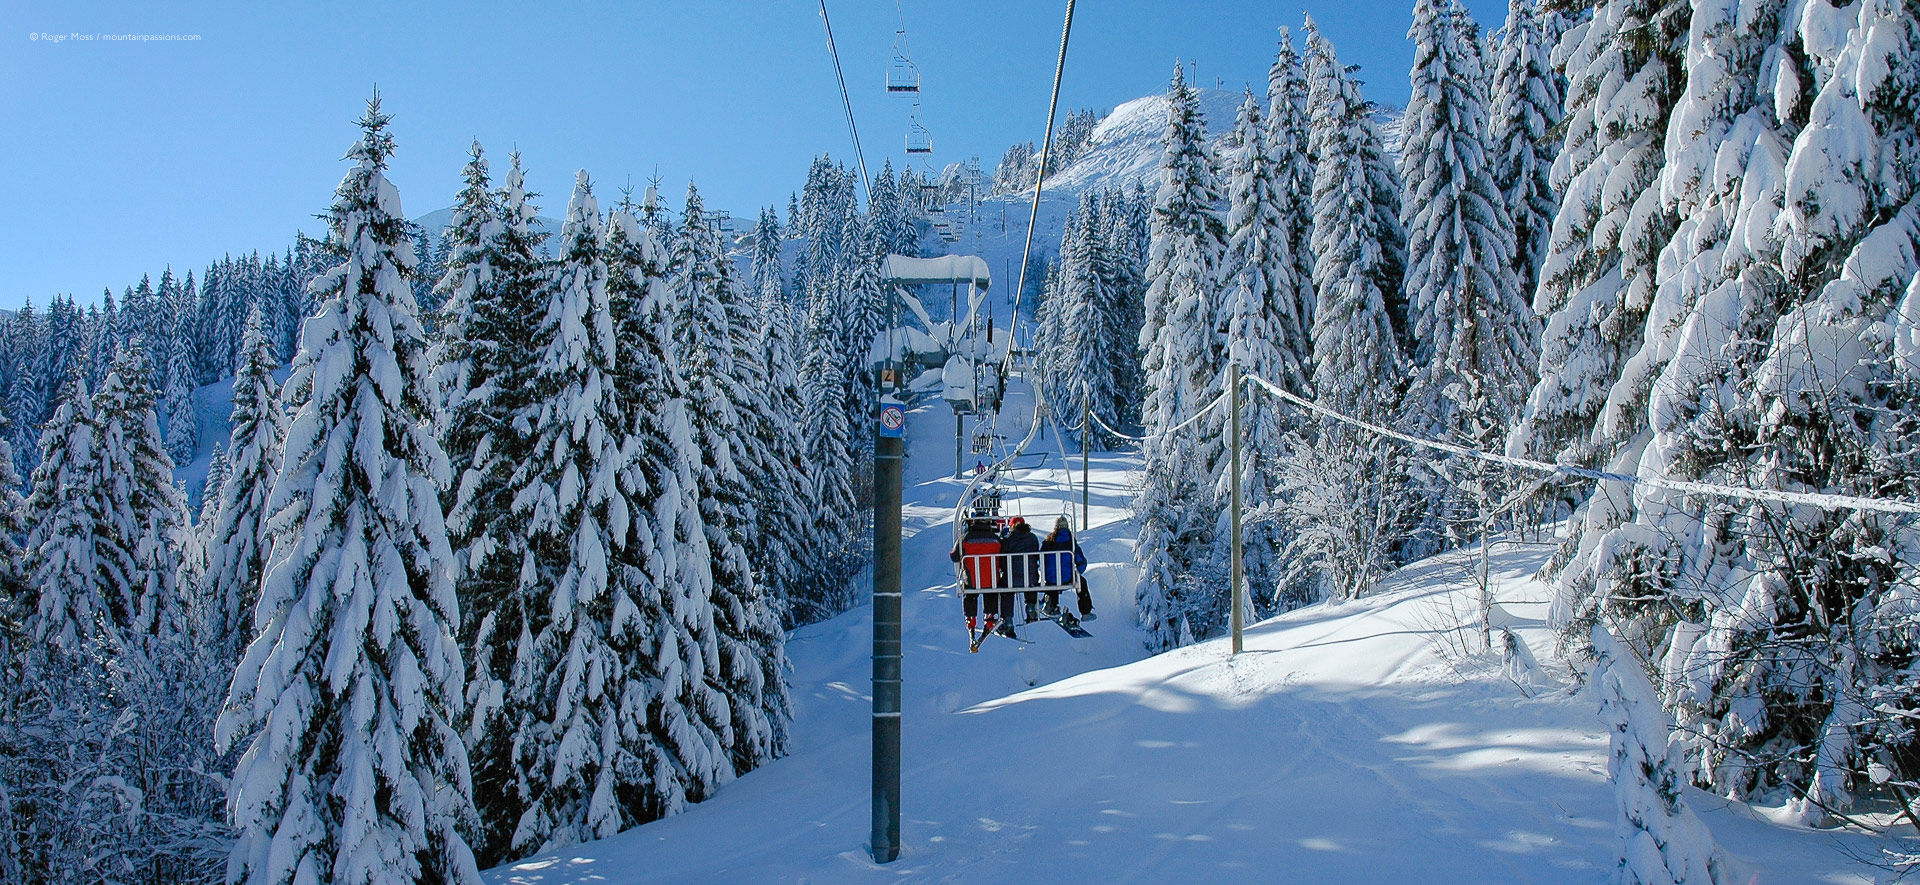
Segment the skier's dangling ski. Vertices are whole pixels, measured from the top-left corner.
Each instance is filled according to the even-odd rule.
[[[982,629],[976,634],[970,630],[970,653],[977,653],[984,640],[994,632],[996,616],[988,613],[982,623]]]
[[[1032,640],[1021,638],[1013,633],[1010,622],[999,621],[996,616],[988,615],[978,636],[974,637],[970,644],[970,653],[977,653],[981,645],[988,636],[997,634],[1023,645],[1032,644]]]

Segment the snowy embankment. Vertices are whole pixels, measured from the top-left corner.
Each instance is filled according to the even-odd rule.
[[[1250,627],[1243,655],[1230,659],[1223,639],[1142,660],[1130,614],[1132,526],[1124,520],[1135,460],[1120,454],[1094,457],[1090,581],[1102,617],[1088,625],[1096,638],[1074,641],[1049,623],[1023,627],[1024,646],[995,637],[969,656],[949,565],[953,417],[943,407],[928,406],[912,415],[905,532],[903,855],[885,867],[868,859],[870,608],[798,630],[790,642],[797,709],[794,751],[681,815],[488,873],[491,883],[959,881],[1168,881],[1198,873],[1227,881],[1376,882],[1601,882],[1614,860],[1614,800],[1605,774],[1607,743],[1592,700],[1551,655],[1544,589],[1530,577],[1547,553],[1540,545],[1503,547],[1492,556],[1497,625],[1507,627],[1545,663],[1520,673],[1473,651],[1481,639],[1448,627],[1474,608],[1466,564],[1446,557],[1405,569],[1365,601],[1314,606]],[[1780,827],[1697,790],[1689,797],[1743,871],[1761,882],[1869,882],[1835,847],[1834,835]],[[1061,458],[1049,437],[1050,456],[1013,489],[1030,520],[1062,510]]]

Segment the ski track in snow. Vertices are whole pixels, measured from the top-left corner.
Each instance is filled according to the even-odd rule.
[[[904,535],[903,847],[899,860],[882,866],[868,858],[871,607],[794,632],[794,753],[738,780],[685,813],[597,842],[503,866],[485,874],[493,885],[672,882],[1161,882],[1198,874],[1225,881],[1380,882],[1601,882],[1613,867],[1615,805],[1606,777],[1606,738],[1590,696],[1569,692],[1565,666],[1543,654],[1544,686],[1527,698],[1487,657],[1442,654],[1438,611],[1470,609],[1461,560],[1445,557],[1405,568],[1368,599],[1316,605],[1248,627],[1244,654],[1229,660],[1224,637],[1143,660],[1131,605],[1130,453],[1097,454],[1093,467],[1093,530],[1085,540],[1098,613],[1091,640],[1074,640],[1046,622],[1020,628],[1029,645],[990,641],[970,656],[949,562],[951,508],[962,483],[951,479],[953,416],[937,403],[911,413]],[[1833,847],[1838,836],[1771,825],[1749,809],[1694,792],[1694,804],[1731,853],[1769,882],[1870,882]],[[1546,591],[1530,578],[1548,547],[1501,548],[1493,557],[1499,618],[1535,650],[1555,647],[1541,620]],[[1017,484],[1020,512],[1047,521],[1061,509],[1057,440],[1036,442],[1055,455]],[[1009,415],[1027,403],[1016,382]]]

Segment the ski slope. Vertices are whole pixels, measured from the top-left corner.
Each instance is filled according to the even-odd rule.
[[[948,561],[951,510],[962,483],[951,478],[953,417],[943,406],[929,404],[910,414],[904,537],[903,851],[896,863],[878,866],[868,858],[871,609],[864,606],[791,636],[796,713],[793,754],[735,782],[688,812],[597,842],[503,866],[486,874],[494,885],[687,882],[1164,882],[1199,873],[1216,881],[1381,882],[1606,882],[1614,855],[1614,800],[1606,776],[1607,741],[1591,697],[1573,691],[1543,626],[1546,593],[1531,577],[1548,552],[1544,545],[1507,545],[1490,556],[1498,601],[1494,622],[1511,629],[1543,663],[1515,670],[1486,655],[1463,654],[1481,641],[1448,627],[1470,608],[1465,560],[1443,557],[1405,569],[1367,600],[1309,607],[1250,627],[1243,655],[1230,660],[1220,639],[1143,660],[1131,615],[1130,454],[1095,455],[1092,467],[1091,585],[1099,615],[1092,639],[1074,640],[1049,622],[1022,627],[1023,645],[995,637],[970,656]],[[1870,840],[1773,824],[1759,811],[1695,791],[1689,797],[1748,878],[1758,882],[1871,882],[1839,849],[1871,854]],[[1021,477],[1019,507],[1032,520],[1061,510],[1058,440],[1048,437],[1046,465]],[[1016,382],[1003,432],[1012,433],[1031,404]]]

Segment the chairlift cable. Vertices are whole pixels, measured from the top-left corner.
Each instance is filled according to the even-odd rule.
[[[1006,358],[1000,361],[1000,378],[1007,378],[1017,344],[1018,310],[1027,272],[1043,184],[1049,160],[1054,122],[1076,0],[1067,0],[1060,45],[1050,99],[1046,130],[1043,140],[1039,177],[1036,181],[1018,281],[1013,297],[1013,313],[1008,330],[1008,349]],[[1025,436],[1009,453],[986,471],[971,478],[959,496],[955,509],[953,525],[956,545],[962,538],[966,512],[980,484],[985,477],[994,475],[1025,451],[1038,434],[1047,411],[1043,385],[1030,384],[1035,402],[1032,421]],[[961,577],[957,568],[955,578]]]
[[[856,156],[857,164],[861,174],[862,185],[871,200],[871,189],[863,154],[843,70],[834,40],[825,0],[820,0],[819,7],[825,30],[827,46],[834,65],[846,119]]]
[[[1075,5],[1075,0],[1067,0],[1060,45],[1054,77],[1045,132],[1043,138],[1039,169],[1036,180],[1018,280],[1013,296],[1013,310],[1008,329],[1008,356],[1005,363],[1010,364],[1017,341],[1016,332],[1019,315],[1018,311],[1025,284],[1044,181],[1049,170],[1050,152],[1061,82],[1063,75]]]

